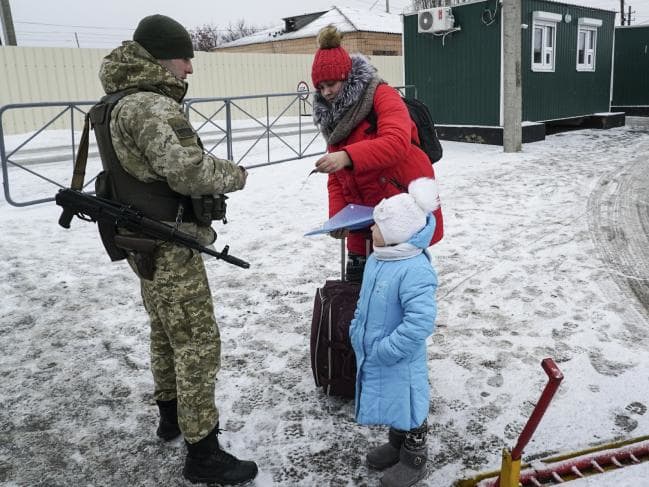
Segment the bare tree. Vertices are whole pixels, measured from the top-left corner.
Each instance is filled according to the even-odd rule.
[[[222,43],[233,41],[240,38],[248,36],[262,30],[262,28],[254,26],[250,26],[246,25],[244,20],[240,18],[235,25],[229,24],[226,30],[222,33],[221,38]]]
[[[207,24],[189,30],[194,49],[198,51],[209,51],[217,47],[222,44],[250,35],[263,29],[262,27],[247,25],[242,18],[235,25],[229,24],[227,28],[219,30],[218,26],[211,24]]]
[[[220,39],[219,29],[214,25],[205,24],[205,25],[189,30],[194,49],[198,51],[209,51],[219,45]]]
[[[416,12],[420,10],[432,8],[440,6],[445,1],[441,0],[412,0],[412,9]]]

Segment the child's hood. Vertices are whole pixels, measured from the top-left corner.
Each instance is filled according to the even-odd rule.
[[[426,224],[423,228],[413,235],[408,242],[416,247],[424,250],[428,248],[435,230],[436,224],[436,220],[432,214],[427,214]]]

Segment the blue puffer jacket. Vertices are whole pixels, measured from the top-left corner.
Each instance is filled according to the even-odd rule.
[[[429,392],[426,339],[433,332],[436,313],[436,299],[437,277],[426,252],[401,260],[378,260],[373,253],[368,259],[364,273],[361,292],[350,330],[351,342],[355,352],[357,365],[355,408],[357,423],[387,425],[402,430],[409,430],[420,426],[427,417],[429,409]],[[425,227],[408,241],[422,250],[427,248],[435,228],[435,219],[429,216]]]

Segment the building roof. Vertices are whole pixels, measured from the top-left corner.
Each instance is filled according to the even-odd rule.
[[[581,6],[601,10],[616,11],[620,4],[619,0],[544,0],[553,3],[559,3],[572,6]],[[486,0],[452,0],[451,7],[458,7],[467,4],[482,2]],[[410,14],[413,14],[417,12],[411,11]]]
[[[558,3],[578,6],[591,8],[601,10],[616,11],[616,3],[618,8],[620,4],[619,0],[547,0],[554,3]]]
[[[294,39],[309,37],[315,37],[322,28],[330,24],[335,25],[341,33],[358,32],[370,32],[396,34],[401,35],[403,30],[401,15],[399,14],[345,7],[334,7],[330,10],[325,12],[314,20],[298,30],[291,32],[285,32],[285,23],[218,46],[219,48],[240,46],[274,41]]]
[[[569,6],[578,6],[590,8],[597,10],[605,10],[611,12],[617,12],[616,9],[619,5],[619,0],[545,0],[546,2],[563,4]],[[451,4],[452,8],[458,7],[462,7],[463,5],[483,2],[486,0],[451,0],[458,3]],[[414,15],[418,13],[411,9],[404,15]]]

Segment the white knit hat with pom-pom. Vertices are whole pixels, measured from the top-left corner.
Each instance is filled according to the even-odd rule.
[[[412,181],[408,187],[408,193],[402,193],[383,200],[374,208],[373,217],[380,230],[386,245],[398,244],[406,242],[426,225],[427,215],[439,207],[439,194],[437,183],[432,178],[419,178]]]

